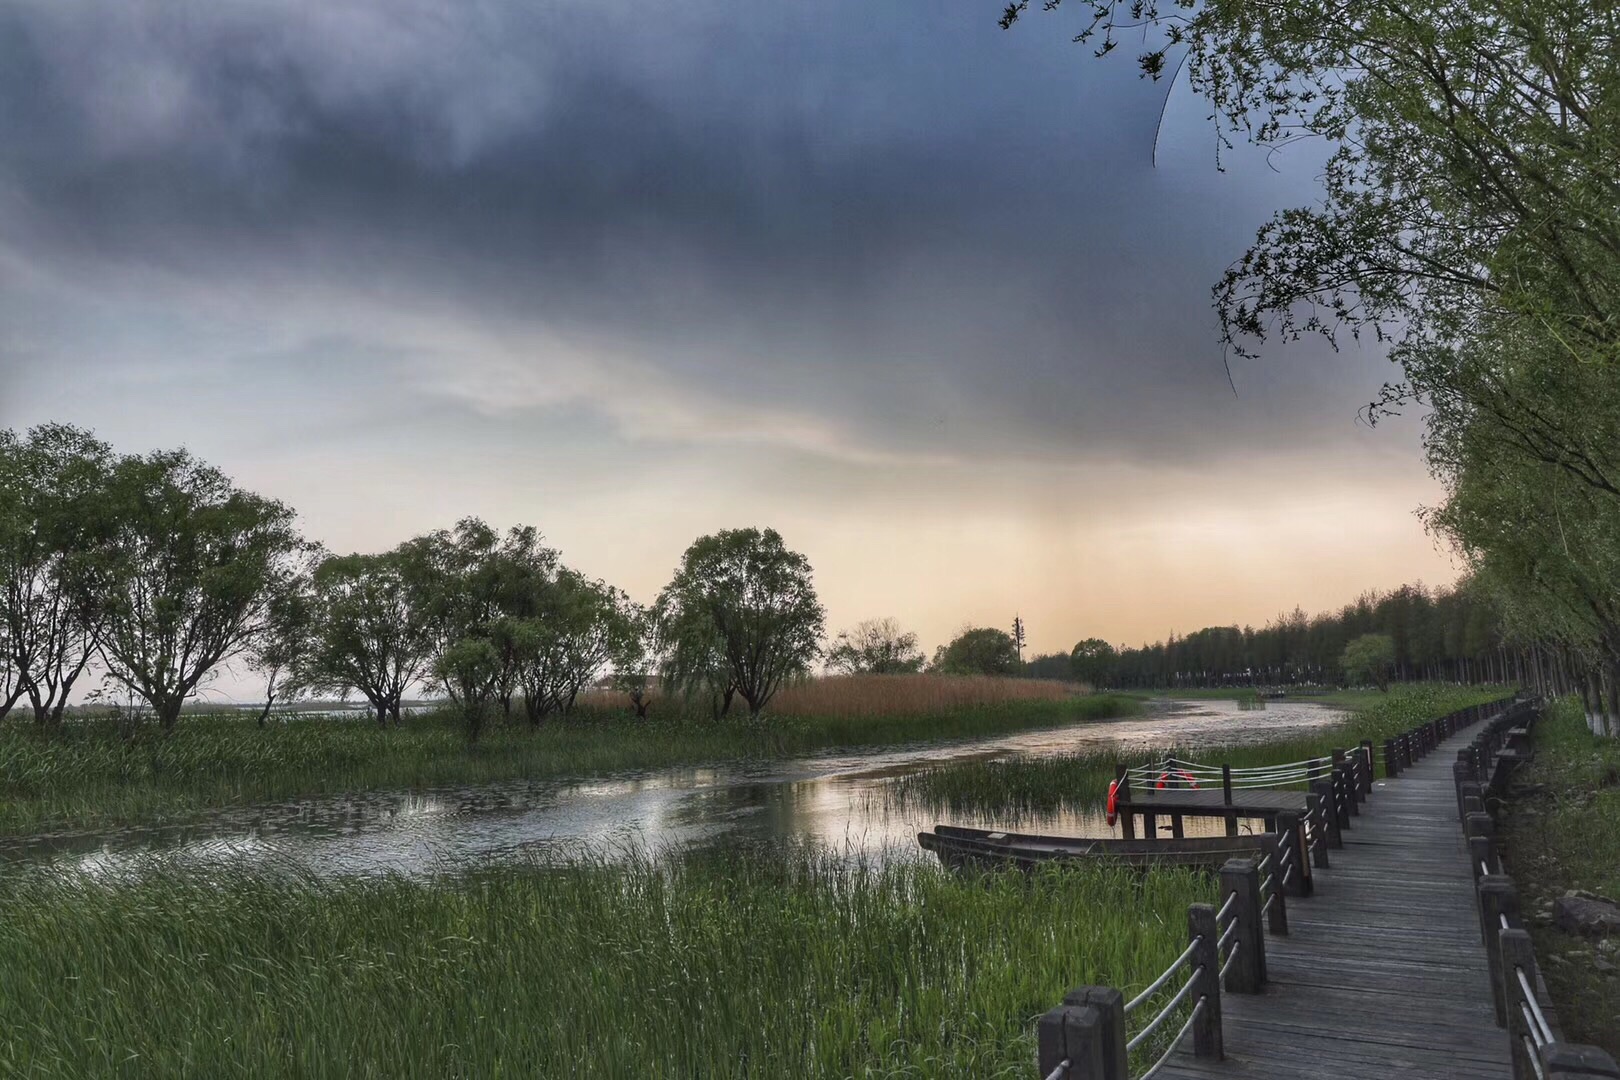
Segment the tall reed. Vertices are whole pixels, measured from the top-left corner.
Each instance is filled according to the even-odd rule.
[[[803,852],[783,856],[693,855],[668,867],[585,865],[549,870],[510,867],[453,879],[314,881],[228,870],[205,878],[165,873],[114,883],[26,875],[0,882],[1,1074],[22,1077],[891,1077],[1025,1077],[1032,1069],[1034,1019],[1076,984],[1103,983],[1138,990],[1175,957],[1184,943],[1186,905],[1212,897],[1210,881],[1186,871],[1143,875],[1098,865],[963,878],[924,864],[851,867]]]

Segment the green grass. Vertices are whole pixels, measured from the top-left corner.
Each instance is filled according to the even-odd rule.
[[[1118,760],[1133,765],[1156,761],[1167,755],[1240,767],[1274,764],[1328,755],[1334,748],[1347,748],[1369,738],[1380,748],[1384,739],[1452,711],[1505,696],[1501,688],[1464,688],[1436,685],[1412,685],[1372,697],[1343,724],[1316,735],[1253,746],[1205,747],[1195,751],[1169,747],[1122,756],[1112,749],[1056,756],[954,762],[909,774],[890,786],[884,797],[894,806],[913,806],[964,813],[992,814],[1016,820],[1020,815],[1095,809],[1104,799]],[[1381,758],[1375,754],[1375,766],[1381,766]]]
[[[1035,727],[1129,715],[1141,706],[1129,698],[1104,695],[1056,700],[1025,700],[953,709],[931,714],[770,719],[762,728],[742,721],[716,723],[679,717],[644,723],[613,715],[549,722],[537,730],[497,725],[477,745],[469,746],[458,723],[448,713],[408,717],[402,729],[383,731],[366,719],[325,719],[295,714],[260,731],[247,715],[186,716],[168,737],[150,728],[131,741],[120,738],[110,720],[73,724],[47,735],[20,721],[0,726],[0,833],[175,819],[216,807],[299,796],[396,788],[422,788],[507,780],[598,774],[701,762],[798,755],[832,747],[856,747],[993,736]]]
[[[1576,698],[1557,702],[1534,728],[1535,760],[1515,778],[1515,788],[1528,788],[1528,793],[1512,801],[1505,817],[1506,868],[1515,880],[1535,944],[1538,961],[1567,1040],[1598,1045],[1620,1057],[1620,972],[1603,972],[1595,965],[1597,960],[1620,967],[1620,948],[1608,949],[1555,928],[1545,913],[1552,899],[1573,888],[1620,900],[1620,740],[1590,734]]]
[[[205,877],[159,874],[132,881],[10,875],[0,888],[0,1073],[12,1077],[143,1078],[318,1077],[1025,1077],[1033,1074],[1035,1019],[1077,984],[1108,984],[1138,991],[1184,947],[1187,904],[1213,898],[1209,879],[1184,871],[1143,874],[1096,865],[964,878],[923,863],[851,869],[803,852],[781,856],[691,855],[669,867],[584,865],[552,870],[516,867],[424,882],[396,878],[319,882],[228,870]]]

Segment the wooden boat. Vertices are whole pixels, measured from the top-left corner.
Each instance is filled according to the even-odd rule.
[[[1259,858],[1274,838],[1270,833],[1257,835],[1135,840],[1046,836],[938,825],[932,832],[918,833],[919,844],[939,857],[943,865],[952,868],[967,866],[993,867],[1014,865],[1027,870],[1048,861],[1086,858],[1113,861],[1141,868],[1172,866],[1218,868],[1230,858]]]

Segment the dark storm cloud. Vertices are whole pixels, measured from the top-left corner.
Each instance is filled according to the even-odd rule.
[[[1324,365],[1305,353],[1311,377],[1256,385],[1246,403],[1232,404],[1207,305],[1207,286],[1283,188],[1251,170],[1242,183],[1147,168],[1159,91],[1066,45],[1064,23],[1037,21],[1011,35],[996,30],[989,5],[683,5],[677,14],[595,4],[260,3],[210,4],[155,0],[122,4],[16,2],[0,6],[0,231],[25,258],[76,275],[113,264],[162,272],[171,302],[224,280],[273,282],[316,307],[362,296],[375,308],[454,310],[467,325],[525,326],[631,357],[670,386],[741,411],[764,406],[816,420],[829,441],[846,439],[880,453],[1157,456],[1232,450],[1261,405],[1277,418],[1243,449],[1300,439]],[[371,350],[410,347],[381,325]],[[537,353],[531,363],[542,379],[562,360]],[[462,361],[451,348],[440,359],[452,384]],[[353,328],[314,332],[323,343]]]

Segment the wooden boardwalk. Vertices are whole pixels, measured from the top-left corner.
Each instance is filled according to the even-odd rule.
[[[1452,763],[1474,732],[1467,728],[1392,780],[1376,780],[1373,794],[1343,834],[1344,848],[1331,852],[1331,867],[1315,871],[1315,895],[1288,903],[1289,934],[1265,938],[1268,983],[1259,995],[1221,995],[1225,1060],[1193,1058],[1189,1041],[1155,1075],[1192,1080],[1215,1078],[1444,1078],[1487,1080],[1512,1077],[1508,1037],[1495,1023],[1486,953],[1482,945],[1470,862],[1457,815]]]

